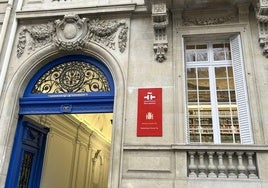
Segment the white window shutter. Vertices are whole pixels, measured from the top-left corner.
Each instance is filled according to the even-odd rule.
[[[182,44],[183,48],[182,52],[184,61],[185,62],[184,65],[183,69],[185,70],[184,73],[185,74],[184,77],[184,92],[185,96],[184,105],[185,114],[184,119],[185,117],[185,122],[184,122],[186,126],[185,127],[185,132],[186,138],[185,136],[185,141],[188,145],[190,142],[190,135],[188,115],[188,102],[187,85],[187,71],[186,62],[185,51],[185,47],[184,38],[182,38]]]
[[[241,143],[244,144],[253,144],[252,132],[251,125],[248,100],[246,84],[244,67],[242,50],[241,43],[240,35],[238,35],[230,39],[231,47],[232,58],[234,77],[235,82],[236,98],[238,109],[238,116],[240,132]]]

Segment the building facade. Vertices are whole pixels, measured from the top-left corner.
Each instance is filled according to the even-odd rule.
[[[262,0],[123,0],[0,0],[0,7],[0,95],[0,187],[12,188],[17,187],[48,188],[52,187],[71,188],[145,188],[214,187],[263,188],[268,186],[268,120],[267,114],[268,78],[268,0]]]

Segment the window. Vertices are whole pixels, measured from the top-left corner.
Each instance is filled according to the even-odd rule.
[[[252,143],[252,139],[250,126],[250,122],[245,84],[241,49],[239,35],[237,37],[231,40],[195,43],[185,43],[185,50],[186,72],[187,109],[188,115],[187,120],[188,128],[187,132],[188,136],[188,141],[191,143]]]

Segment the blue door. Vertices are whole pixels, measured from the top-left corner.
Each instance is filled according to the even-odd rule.
[[[82,55],[70,55],[56,59],[40,69],[32,78],[27,87],[22,98],[20,98],[20,119],[17,128],[7,177],[6,188],[38,188],[40,184],[41,175],[47,134],[49,130],[28,120],[22,119],[24,115],[59,114],[88,113],[101,113],[113,111],[114,95],[114,85],[111,73],[107,67],[101,62],[94,58]]]
[[[43,159],[45,148],[47,134],[49,129],[41,126],[35,123],[30,122],[24,119],[20,119],[16,132],[16,136],[14,142],[15,142],[13,148],[10,165],[9,166],[8,176],[6,184],[6,188],[38,188],[40,184],[41,173],[42,171]]]

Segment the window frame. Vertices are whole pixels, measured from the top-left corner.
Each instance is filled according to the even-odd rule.
[[[205,41],[191,40],[191,42],[183,42],[184,48],[184,68],[186,73],[188,68],[195,67],[193,68],[204,67],[205,64],[209,71],[215,70],[216,67],[221,67],[223,66],[228,67],[232,67],[233,73],[234,85],[238,85],[235,82],[235,75],[233,53],[235,53],[237,53],[240,59],[236,64],[240,64],[240,68],[243,67],[243,57],[240,38],[240,35],[237,35],[232,38],[229,38],[225,40],[213,40]],[[215,109],[211,113],[212,117],[211,117],[213,122],[212,124],[213,138],[213,142],[201,142],[201,140],[198,142],[190,142],[189,112],[188,103],[189,103],[188,98],[187,74],[185,73],[184,88],[185,86],[185,102],[186,122],[185,120],[186,126],[186,142],[192,144],[196,143],[200,143],[204,144],[206,143],[221,144],[227,144],[221,142],[221,133],[219,120],[219,114],[218,110],[215,110],[216,106],[212,107]],[[201,44],[207,44],[207,51],[208,61],[196,62],[198,61],[191,61],[187,62],[186,45],[198,45]],[[247,122],[245,126],[241,126],[241,122],[238,123],[239,128],[240,144],[252,144],[253,142],[252,136],[250,115],[249,113],[248,104],[244,105],[247,109],[246,113],[248,117]],[[221,61],[214,60],[213,48],[213,44],[218,44],[222,42],[225,46],[227,42],[230,45],[228,53],[231,54],[231,60],[226,60],[227,54],[224,49],[225,56],[225,60]],[[216,88],[216,83],[209,82],[210,86],[214,87],[214,96],[209,97],[214,99],[215,102],[218,103],[216,96],[217,96],[215,86]],[[244,95],[244,102],[246,103],[248,102],[247,97],[247,91],[245,87],[245,81],[246,83],[245,77],[243,77]],[[233,47],[232,41],[236,39],[236,44],[238,45],[238,49],[234,52]],[[244,75],[244,69],[241,68],[240,74]],[[240,120],[239,113],[239,109],[237,106],[237,113],[239,114],[237,118]],[[209,78],[209,80],[213,80],[215,82],[215,73],[213,78]],[[234,88],[236,95],[237,98],[237,86]],[[237,100],[235,105],[239,106]],[[230,92],[230,89],[228,85],[228,92]],[[213,88],[210,88],[210,93],[212,93],[211,90]]]

